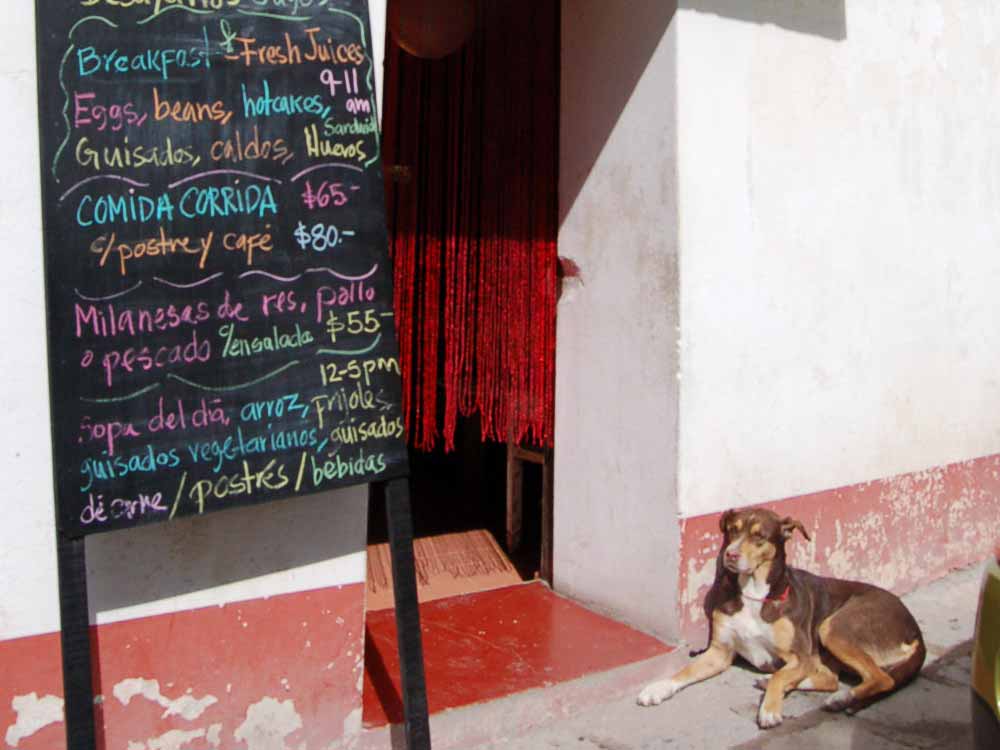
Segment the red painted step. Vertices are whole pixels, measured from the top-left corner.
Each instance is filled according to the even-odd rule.
[[[443,710],[483,702],[601,672],[670,652],[671,647],[623,624],[594,613],[554,593],[540,581],[434,601],[420,605],[429,710],[432,714]],[[403,721],[394,610],[367,613],[363,713],[364,727],[372,728]]]

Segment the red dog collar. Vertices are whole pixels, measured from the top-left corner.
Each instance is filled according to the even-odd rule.
[[[788,599],[790,592],[790,586],[787,584],[782,594],[776,597],[770,596],[766,597],[766,601],[779,602],[784,602]]]

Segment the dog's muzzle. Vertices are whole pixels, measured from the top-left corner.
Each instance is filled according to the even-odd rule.
[[[724,567],[729,571],[735,573],[739,573],[739,567],[740,557],[739,553],[732,553],[728,551],[724,553],[723,562]]]

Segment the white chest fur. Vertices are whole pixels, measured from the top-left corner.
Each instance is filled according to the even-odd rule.
[[[773,663],[777,654],[771,625],[761,618],[762,600],[767,592],[766,588],[758,593],[752,579],[743,590],[748,596],[742,596],[743,606],[739,612],[725,619],[719,637],[723,643],[730,646],[742,657],[759,669],[767,666]]]

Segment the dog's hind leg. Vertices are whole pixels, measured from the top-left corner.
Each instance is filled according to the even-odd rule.
[[[839,612],[822,623],[819,629],[821,643],[838,659],[861,678],[861,683],[852,688],[845,686],[829,697],[824,705],[824,709],[830,711],[839,711],[862,703],[866,704],[875,697],[890,691],[896,686],[895,680],[880,667],[869,653],[850,639],[837,632],[837,618],[843,614]]]
[[[708,648],[685,667],[669,679],[652,683],[643,689],[637,699],[638,705],[649,706],[657,705],[670,698],[680,690],[689,685],[717,675],[726,670],[732,663],[734,656],[734,649],[714,641]]]

